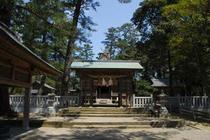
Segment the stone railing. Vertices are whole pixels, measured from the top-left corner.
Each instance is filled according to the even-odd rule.
[[[177,96],[173,97],[168,97],[168,101],[167,103],[170,108],[170,106],[175,107],[183,108],[204,109],[208,109],[210,106],[209,106],[210,104],[208,96]]]
[[[79,106],[79,97],[77,96],[55,96],[55,101],[58,105],[58,106],[62,108],[66,107],[75,106]]]
[[[166,102],[168,108],[187,108],[202,109],[206,109],[210,108],[210,101],[208,97],[209,96],[168,96]],[[133,103],[132,107],[135,108],[144,108],[148,106],[152,105],[153,101],[153,97],[151,96],[144,97],[142,96],[137,96],[133,95]]]

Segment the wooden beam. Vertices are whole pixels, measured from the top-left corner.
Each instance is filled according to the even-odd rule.
[[[46,62],[33,53],[28,49],[25,47],[20,43],[19,43],[5,35],[4,37],[3,34],[1,39],[0,37],[0,45],[1,43],[0,49],[6,52],[8,52],[6,53],[13,56],[11,57],[18,58],[18,60],[24,61],[27,65],[28,63],[30,68],[31,63],[32,64],[42,71],[49,74],[54,75],[58,75],[62,74],[62,72],[56,69],[52,66],[50,65]],[[21,61],[20,65],[22,63]],[[1,47],[2,46],[4,47]]]
[[[13,65],[12,70],[12,80],[15,80],[15,77],[16,65]]]
[[[88,77],[89,75],[100,76],[104,75],[109,76],[122,76],[133,77],[133,75],[134,71],[132,70],[125,70],[109,69],[93,69],[89,70],[85,69],[83,70],[79,69],[75,71],[81,76],[79,77]]]
[[[20,58],[9,53],[2,48],[0,48],[0,54],[2,54],[4,55],[0,55],[0,60],[6,65],[11,65],[9,66],[15,65],[21,69],[26,69],[27,71],[30,67],[30,64],[27,62],[21,59]]]
[[[14,80],[8,79],[0,79],[0,84],[5,85],[14,86],[18,87],[22,87],[27,88],[31,86],[31,83],[27,83]]]

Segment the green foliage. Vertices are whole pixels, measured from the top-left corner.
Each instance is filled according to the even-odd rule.
[[[170,34],[168,41],[168,45],[170,46],[173,53],[173,58],[172,62],[176,70],[176,75],[181,79],[185,80],[186,85],[192,90],[196,88],[201,92],[207,88],[209,84],[210,76],[209,70],[210,68],[209,61],[210,57],[209,50],[210,28],[209,30],[210,20],[210,2],[207,0],[181,0],[177,3],[164,7],[162,15],[165,17],[168,23],[174,30]]]
[[[130,0],[117,0],[121,3],[130,3],[132,1]]]
[[[168,62],[169,60],[169,56],[168,54],[169,48],[167,45],[167,33],[160,26],[164,23],[164,19],[161,14],[162,8],[169,3],[173,2],[172,1],[160,0],[144,0],[144,1],[140,3],[140,7],[134,12],[132,20],[135,25],[136,25],[138,30],[140,33],[141,37],[138,43],[137,48],[138,57],[141,61],[141,63],[143,66],[145,70],[143,72],[143,77],[146,79],[150,79],[150,78],[155,76],[158,78],[164,78],[165,74],[169,68]]]
[[[137,83],[135,85],[136,87],[137,95],[142,96],[147,96],[152,94],[155,90],[152,86],[151,88],[151,83],[145,80],[138,80],[134,83]]]
[[[105,45],[105,49],[109,51],[108,52],[110,53],[110,58],[113,59],[114,59],[116,54],[117,48],[117,42],[119,35],[118,29],[117,29],[113,27],[112,27],[108,29],[107,33],[105,33],[106,37],[104,41],[101,42]]]
[[[118,59],[124,60],[135,59],[136,55],[136,44],[138,40],[139,36],[139,34],[137,30],[135,28],[133,24],[129,23],[126,23],[121,26],[116,28],[112,27],[108,29],[105,40],[101,42],[105,45],[105,49],[108,50],[111,56],[111,59]]]
[[[69,69],[71,62],[68,58],[72,58],[72,53],[74,50],[74,46],[83,46],[83,44],[90,44],[91,43],[88,37],[87,32],[94,31],[93,27],[95,24],[90,17],[86,15],[86,12],[90,10],[95,10],[99,5],[98,1],[92,0],[61,0],[32,0],[28,1],[20,0],[2,0],[0,3],[0,20],[5,22],[15,32],[22,38],[22,42],[30,49],[46,61],[50,63],[60,70],[68,71],[66,70]],[[83,59],[92,59],[91,58],[93,54],[91,53],[92,46],[84,45],[85,49],[81,48],[79,53],[83,53]],[[78,9],[78,3],[82,6]],[[52,79],[53,78],[49,78],[50,84]],[[87,58],[87,53],[91,54]],[[64,76],[69,75],[65,73]]]
[[[89,60],[88,61],[93,59],[94,55],[93,50],[93,46],[92,46],[89,44],[85,44],[81,47],[79,47],[78,46],[77,51],[74,57],[77,59],[85,61]]]
[[[193,92],[202,93],[207,89],[210,81],[209,73],[210,69],[209,64],[210,64],[209,43],[210,29],[209,31],[210,19],[210,5],[208,0],[145,0],[140,3],[140,7],[136,10],[133,16],[132,20],[137,27],[142,37],[138,44],[138,51],[143,63],[142,63],[145,69],[144,74],[145,77],[148,77],[152,75],[158,78],[164,78],[169,69],[170,75],[173,81],[180,80],[178,81],[183,81],[186,88],[188,92],[193,94]]]

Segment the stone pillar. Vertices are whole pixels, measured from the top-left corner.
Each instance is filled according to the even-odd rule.
[[[135,107],[135,94],[133,94],[132,99],[132,107]]]
[[[29,121],[30,115],[29,117],[30,107],[30,88],[25,88],[24,102],[24,106],[23,119],[23,127],[25,130],[29,130]]]

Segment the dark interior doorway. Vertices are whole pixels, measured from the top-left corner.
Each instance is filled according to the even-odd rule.
[[[98,86],[97,89],[97,98],[104,99],[111,99],[111,86]]]

